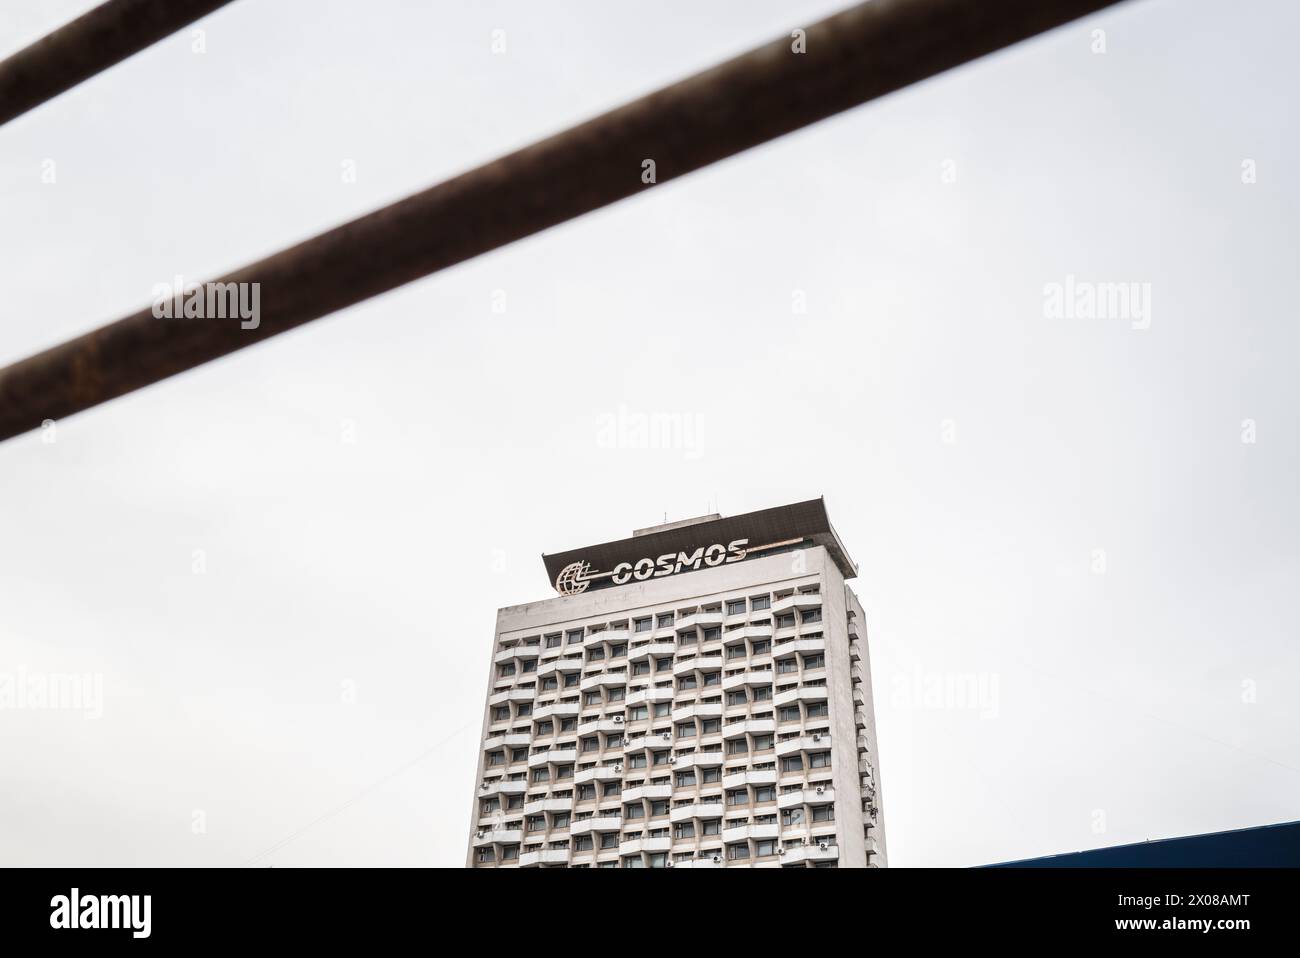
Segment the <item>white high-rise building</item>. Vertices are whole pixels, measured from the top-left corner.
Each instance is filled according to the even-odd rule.
[[[845,581],[857,572],[818,499],[728,518],[714,515],[637,531],[633,537],[543,557],[559,596],[498,611],[467,858],[470,867],[872,867],[886,865],[884,821],[864,611]]]

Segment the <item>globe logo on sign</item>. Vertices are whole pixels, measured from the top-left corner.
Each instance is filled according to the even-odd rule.
[[[570,596],[580,594],[588,589],[589,580],[585,577],[590,568],[589,564],[583,560],[568,565],[561,570],[556,579],[555,588],[562,595]]]

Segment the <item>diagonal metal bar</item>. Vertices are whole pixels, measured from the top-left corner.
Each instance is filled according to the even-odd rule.
[[[254,330],[230,319],[160,319],[148,308],[0,370],[0,440],[122,395],[649,188],[643,181],[644,160],[654,160],[659,184],[1107,6],[1117,0],[872,0],[807,27],[803,53],[786,37],[226,275],[215,282],[260,284],[260,323]]]
[[[232,0],[109,0],[0,62],[0,126],[120,62],[227,3]]]

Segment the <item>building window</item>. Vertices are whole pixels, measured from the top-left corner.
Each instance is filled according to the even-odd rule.
[[[701,769],[702,782],[706,784],[721,782],[722,775],[720,766]]]
[[[720,627],[709,627],[704,629],[703,641],[706,642],[714,641],[720,638],[721,632]]]
[[[606,657],[603,648],[597,646],[587,650],[587,661],[589,662],[602,660]]]
[[[830,804],[812,807],[812,822],[825,822],[834,820],[834,806]]]
[[[673,657],[669,656],[656,659],[656,669],[659,671],[671,671],[674,661]]]
[[[728,755],[748,754],[748,744],[746,738],[742,737],[741,738],[733,739],[727,741],[727,751]]]
[[[634,623],[634,628],[635,632],[640,633],[649,631],[653,628],[652,619],[649,617],[636,619]]]
[[[594,844],[592,837],[589,833],[584,835],[580,835],[575,838],[575,850],[580,852],[593,850]]]
[[[504,677],[513,676],[516,672],[516,666],[512,663],[506,663],[498,666],[497,673],[498,677]]]
[[[742,642],[741,644],[733,645],[727,647],[726,655],[729,660],[743,658],[746,656],[746,647]]]
[[[532,781],[535,783],[539,783],[548,782],[550,779],[549,770],[545,767],[539,767],[541,768],[534,769],[532,775]]]
[[[818,622],[822,620],[822,613],[820,609],[811,609],[803,611],[802,615],[802,620],[804,624]]]
[[[751,597],[751,609],[756,612],[766,610],[771,607],[771,602],[770,595],[763,595],[759,596]]]
[[[702,734],[706,735],[719,733],[721,728],[721,718],[707,718],[702,720]]]
[[[634,722],[647,720],[649,715],[647,706],[634,706],[629,709],[627,720]]]
[[[807,714],[809,718],[824,717],[828,716],[829,712],[827,702],[823,701],[821,702],[811,702],[807,704]]]
[[[507,845],[502,847],[502,861],[508,861],[517,860],[519,855],[519,847],[516,843],[512,845]]]
[[[561,647],[561,635],[557,633],[555,634],[547,635],[545,639],[545,647],[548,649]]]
[[[727,702],[728,706],[734,706],[745,705],[748,701],[746,692],[743,690],[729,692]]]
[[[651,673],[650,663],[647,660],[642,662],[634,662],[632,668],[632,675],[637,676]]]
[[[670,715],[672,706],[670,702],[654,703],[654,717],[664,717]]]
[[[729,600],[727,603],[727,615],[733,615],[744,614],[746,611],[746,602],[743,598],[739,600]]]
[[[593,801],[596,797],[596,792],[594,784],[586,783],[588,784],[580,784],[577,789],[577,801]]]
[[[624,819],[629,821],[643,819],[645,816],[643,804],[639,802],[635,802],[625,806]]]
[[[743,805],[748,804],[748,794],[746,789],[735,789],[727,792],[726,799],[728,805]]]
[[[721,672],[712,672],[703,674],[704,686],[709,687],[719,685],[721,682]]]
[[[695,837],[695,827],[692,821],[678,822],[674,827],[674,838],[678,839],[691,838]]]
[[[676,773],[676,785],[679,787],[685,787],[694,786],[697,782],[696,772],[693,770]]]
[[[772,802],[776,800],[776,795],[774,786],[757,786],[754,792],[754,799],[755,803],[759,803]]]
[[[662,628],[674,625],[674,613],[668,612],[670,613],[663,613],[658,615],[657,620],[658,627]]]
[[[804,656],[804,668],[807,669],[821,668],[825,666],[825,658],[823,654],[813,654]]]
[[[495,751],[488,754],[488,766],[497,766],[505,764],[505,759],[504,752],[500,751]]]
[[[668,800],[655,800],[651,802],[651,817],[658,817],[668,814]]]
[[[748,843],[738,843],[727,846],[727,856],[731,861],[748,859],[750,857]]]
[[[696,724],[692,721],[688,722],[678,723],[676,727],[676,733],[679,738],[687,738],[696,736]]]
[[[567,631],[567,644],[580,644],[583,639],[584,631],[581,629]]]
[[[508,721],[510,718],[510,710],[508,706],[499,706],[492,709],[492,722]]]
[[[601,840],[600,847],[603,849],[615,848],[619,844],[618,833],[614,832],[601,833]]]
[[[831,754],[828,750],[824,752],[809,753],[809,767],[814,769],[819,768],[825,768],[831,766]]]
[[[773,691],[770,685],[755,687],[752,700],[756,703],[771,700],[773,695]]]
[[[766,857],[776,855],[776,842],[773,840],[760,840],[756,842],[756,857]]]
[[[493,846],[484,846],[477,849],[477,861],[480,863],[489,863],[495,861],[495,854]]]
[[[701,832],[703,836],[711,836],[720,835],[721,831],[721,819],[710,819],[702,822]]]
[[[803,764],[801,756],[797,755],[781,758],[781,772],[799,771],[803,769]]]

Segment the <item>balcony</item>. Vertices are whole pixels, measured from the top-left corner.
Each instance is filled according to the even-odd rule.
[[[674,823],[692,819],[713,819],[722,817],[724,813],[724,806],[722,802],[709,802],[705,803],[693,803],[680,806],[670,809],[670,821]]]
[[[638,662],[646,660],[673,656],[676,652],[676,645],[670,641],[657,641],[629,650],[628,656],[629,662]]]
[[[722,626],[724,614],[720,611],[699,612],[684,616],[677,621],[674,629],[678,632],[689,631],[697,627],[705,627]]]
[[[620,842],[619,849],[620,856],[638,854],[643,852],[652,853],[667,853],[671,847],[671,838],[667,836],[658,837],[634,839]]]
[[[524,852],[520,858],[520,867],[536,867],[548,865],[568,865],[570,853],[568,849],[546,849]]]
[[[581,784],[596,781],[602,782],[619,781],[622,776],[622,767],[613,765],[604,765],[576,770],[574,777],[574,783]]]
[[[624,788],[622,798],[625,803],[637,801],[644,799],[667,799],[671,796],[672,788],[671,784],[650,784],[629,788]]]
[[[716,767],[722,765],[724,760],[724,753],[720,750],[711,750],[709,751],[699,751],[677,756],[674,760],[673,767],[674,771],[683,770],[695,767]]]
[[[624,753],[647,749],[658,750],[671,747],[672,741],[672,733],[654,733],[650,734],[632,736],[626,739],[624,746]]]
[[[629,692],[626,698],[626,705],[630,707],[635,705],[671,701],[674,696],[673,690],[669,688],[652,687]]]
[[[768,769],[756,770],[749,769],[725,775],[723,779],[723,786],[727,789],[735,788],[747,785],[775,785],[777,778],[777,773],[775,769]]]
[[[834,801],[835,791],[829,786],[816,786],[791,792],[779,794],[777,800],[778,809],[786,809],[805,804],[822,804]]]
[[[723,727],[722,734],[725,739],[737,738],[746,734],[758,734],[775,733],[775,721],[771,719],[751,719],[746,721],[731,723]]]
[[[750,839],[774,839],[778,837],[779,826],[776,822],[766,824],[747,824],[724,828],[722,832],[723,842],[728,843]]]
[[[573,798],[555,798],[549,797],[525,803],[524,813],[528,815],[539,814],[545,812],[566,812],[572,810]]]
[[[523,794],[527,791],[528,783],[523,780],[515,780],[511,781],[501,781],[495,790],[503,795],[518,795]]]
[[[499,664],[511,661],[518,656],[519,649],[512,647],[497,652],[493,658],[494,664]]]
[[[583,644],[586,647],[603,642],[616,643],[629,641],[630,633],[627,628],[621,628],[619,629],[610,629],[590,634],[585,637]]]
[[[711,869],[723,867],[720,861],[715,861],[713,857],[707,857],[680,861],[670,863],[670,867],[678,868],[695,869],[707,868]]]
[[[824,849],[817,844],[808,844],[780,849],[778,853],[780,857],[782,866],[791,866],[811,862],[835,861],[839,858],[838,846],[829,843]]]
[[[673,676],[679,676],[697,670],[721,670],[723,663],[722,655],[704,655],[675,662],[673,668]]]
[[[621,718],[606,718],[589,719],[578,725],[578,734],[583,735],[599,732],[604,733],[616,733],[624,730],[625,724]]]
[[[577,758],[577,750],[572,748],[552,749],[532,754],[528,757],[528,764],[530,768],[546,764],[566,764],[576,762]]]
[[[519,829],[497,828],[478,830],[474,835],[473,846],[478,847],[497,843],[508,844],[515,844],[521,841],[522,831]]]
[[[852,663],[858,663],[861,659],[861,647],[859,642],[855,639],[849,642],[850,658]]]
[[[673,710],[670,716],[674,722],[683,721],[696,717],[711,718],[720,718],[723,710],[722,703],[692,703]]]
[[[771,611],[774,616],[796,610],[820,609],[822,605],[822,596],[818,593],[798,593],[773,602]]]
[[[775,742],[775,749],[778,757],[783,757],[801,751],[821,751],[831,747],[831,739],[829,733],[815,733]]]
[[[723,677],[722,686],[726,692],[744,686],[760,686],[773,684],[774,674],[770,668],[748,671]]]
[[[586,677],[581,680],[580,688],[583,692],[596,688],[625,686],[629,675],[625,672],[604,672],[599,674]]]
[[[777,692],[774,698],[774,706],[779,707],[792,704],[796,702],[819,702],[828,700],[828,688],[824,686],[801,686],[795,688]]]
[[[803,637],[777,644],[773,654],[779,659],[784,659],[795,653],[815,653],[824,652],[826,648],[824,637]]]
[[[557,702],[540,706],[535,710],[534,718],[538,720],[555,717],[575,717],[579,714],[580,706],[578,702]]]
[[[573,821],[570,827],[571,833],[576,836],[596,832],[618,831],[622,826],[622,817],[617,815],[598,814],[590,818]]]

